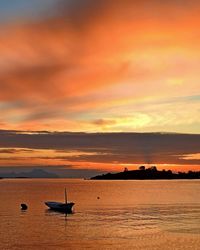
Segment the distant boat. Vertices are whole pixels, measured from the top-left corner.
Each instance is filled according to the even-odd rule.
[[[52,210],[65,213],[72,213],[72,207],[73,207],[75,203],[71,202],[68,203],[67,201],[67,197],[66,188],[65,191],[65,203],[60,202],[50,201],[45,202],[46,205]]]

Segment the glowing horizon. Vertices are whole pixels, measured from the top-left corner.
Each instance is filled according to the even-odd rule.
[[[45,168],[57,173],[65,174],[72,171],[75,173],[83,172],[82,176],[84,177],[84,171],[87,177],[90,173],[122,171],[125,166],[130,170],[136,169],[141,165],[151,166],[156,165],[159,170],[163,169],[177,171],[187,171],[191,170],[196,171],[200,170],[200,156],[199,152],[200,144],[200,135],[189,134],[147,133],[96,133],[46,132],[40,132],[12,131],[0,131],[0,172],[7,170],[16,169],[18,172],[21,169]]]

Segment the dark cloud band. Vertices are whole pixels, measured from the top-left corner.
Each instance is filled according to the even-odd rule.
[[[69,156],[65,157],[53,156],[56,159],[72,161],[112,163],[116,162],[121,163],[129,163],[136,164],[141,162],[149,164],[167,164],[200,165],[200,159],[188,159],[183,156],[196,154],[200,153],[200,134],[174,134],[152,133],[82,133],[48,132],[38,132],[32,133],[16,131],[0,131],[0,148],[16,148],[39,149],[49,149],[62,152],[73,151],[91,153],[93,154],[84,154],[76,156]]]

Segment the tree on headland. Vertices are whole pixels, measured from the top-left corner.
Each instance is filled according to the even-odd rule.
[[[156,166],[152,166],[151,168],[150,166],[150,170],[154,171],[158,171]]]
[[[143,165],[139,167],[139,170],[144,171],[145,169],[145,165],[144,167]]]
[[[128,172],[128,168],[126,166],[124,169],[124,172]]]

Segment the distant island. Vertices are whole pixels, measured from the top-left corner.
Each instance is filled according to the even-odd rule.
[[[197,172],[191,171],[186,172],[188,173],[182,172],[175,173],[170,170],[163,170],[161,171],[157,170],[156,166],[153,166],[149,168],[145,168],[145,166],[140,166],[138,170],[133,170],[129,171],[126,167],[123,172],[115,173],[109,173],[92,177],[91,180],[142,180],[171,179],[200,179],[200,171]]]
[[[51,173],[46,171],[42,169],[33,169],[33,170],[26,172],[18,172],[20,173],[13,172],[5,173],[1,174],[0,179],[5,178],[60,178],[55,173]]]

